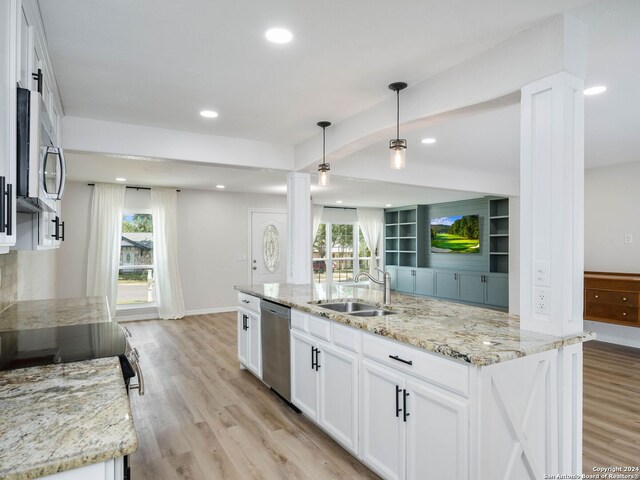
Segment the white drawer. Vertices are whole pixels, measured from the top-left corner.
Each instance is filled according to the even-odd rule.
[[[436,354],[432,354],[390,339],[363,332],[363,354],[366,356],[397,369],[403,371],[464,396],[468,397],[469,393],[470,373],[470,367],[454,360],[449,360]]]
[[[291,312],[291,327],[292,329],[304,332],[308,332],[308,328],[307,321],[308,315],[300,311],[292,309]]]
[[[260,298],[243,293],[239,292],[238,295],[238,304],[243,308],[259,313],[260,311]]]
[[[349,327],[332,321],[332,338],[335,345],[345,348],[357,353],[361,352],[362,336],[362,330],[351,327]]]
[[[331,323],[329,320],[316,317],[309,315],[308,318],[308,330],[310,334],[318,338],[328,341],[330,341],[331,337],[330,333],[331,329]]]

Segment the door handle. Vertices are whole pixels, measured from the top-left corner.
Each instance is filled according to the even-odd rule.
[[[42,69],[38,68],[37,73],[32,73],[32,78],[36,80],[37,82],[37,90],[41,95],[43,91],[42,85],[43,87],[43,76]]]
[[[57,215],[54,220],[51,220],[52,224],[53,222],[55,226],[55,232],[52,236],[52,238],[56,240],[60,240],[59,230],[60,230],[59,218]]]
[[[315,369],[317,372],[320,367],[319,362],[319,355],[321,352],[317,347],[315,350]]]
[[[395,408],[396,410],[395,415],[398,419],[400,412],[403,410],[400,408],[399,401],[400,403],[399,396],[399,395],[401,391],[400,387],[396,385],[395,402]]]
[[[409,392],[406,391],[406,389],[403,389],[403,421],[405,422],[407,421],[407,417],[411,415],[407,412],[407,408],[406,403],[408,395],[409,397]]]
[[[454,280],[457,280],[458,278],[458,274],[456,273],[454,273]]]
[[[248,315],[244,314],[243,315],[243,330],[248,330],[248,324],[247,319],[248,321]]]
[[[6,208],[5,198],[6,198],[5,192],[6,184],[6,179],[4,176],[0,176],[0,233],[5,233],[6,229],[6,214],[7,209]]]
[[[63,241],[65,240],[65,223],[64,221],[60,223],[61,234],[60,235],[60,240]]]
[[[316,349],[313,345],[311,348],[311,369],[314,370],[315,370],[316,362],[315,351]]]

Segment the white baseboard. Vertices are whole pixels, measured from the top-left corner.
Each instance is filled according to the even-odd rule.
[[[620,325],[598,322],[584,320],[584,330],[596,332],[596,340],[630,347],[640,348],[640,328],[634,327],[628,327]]]
[[[206,309],[194,309],[185,311],[185,316],[202,315],[218,313],[222,313],[233,312],[237,310],[236,305],[231,307],[208,308]]]
[[[116,314],[115,321],[120,322],[136,321],[147,320],[154,320],[159,318],[157,312],[155,313],[147,313],[127,315],[120,315]]]

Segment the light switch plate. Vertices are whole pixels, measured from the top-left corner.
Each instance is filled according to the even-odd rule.
[[[633,240],[633,238],[632,234],[628,233],[624,235],[624,243],[627,244],[632,244]]]
[[[535,262],[534,281],[535,286],[550,286],[550,262],[544,261],[537,261]]]

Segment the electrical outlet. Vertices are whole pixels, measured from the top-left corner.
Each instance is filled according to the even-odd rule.
[[[539,287],[534,289],[534,311],[537,313],[547,315],[549,314],[548,310],[549,306],[549,288],[543,288]]]

